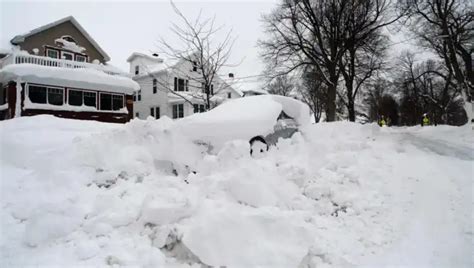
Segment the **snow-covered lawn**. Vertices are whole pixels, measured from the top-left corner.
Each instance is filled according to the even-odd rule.
[[[313,125],[302,134],[297,134],[290,140],[283,140],[262,159],[254,159],[249,156],[247,140],[230,142],[216,155],[209,155],[182,134],[167,131],[171,123],[167,120],[149,121],[135,120],[125,125],[59,119],[48,116],[37,116],[0,122],[1,174],[1,222],[0,267],[35,265],[65,267],[74,265],[158,267],[200,265],[236,267],[322,267],[399,265],[417,267],[473,267],[473,194],[474,132],[468,127],[383,128],[373,125],[334,123]],[[189,174],[181,168],[176,176],[169,161],[194,164]],[[191,161],[197,156],[201,157],[198,163]]]

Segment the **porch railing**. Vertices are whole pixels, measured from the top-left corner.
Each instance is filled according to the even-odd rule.
[[[32,64],[51,67],[57,67],[74,69],[83,68],[93,69],[98,70],[111,75],[117,75],[126,76],[126,73],[117,72],[116,70],[112,70],[109,66],[98,64],[89,63],[66,60],[33,55],[25,54],[12,53],[0,60],[0,69],[1,69],[8,65],[15,64]]]

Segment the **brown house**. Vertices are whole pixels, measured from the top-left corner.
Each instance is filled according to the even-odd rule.
[[[129,121],[133,116],[133,93],[140,88],[127,74],[108,64],[110,58],[74,18],[70,16],[35,29],[26,34],[16,36],[11,40],[12,50],[0,50],[0,120],[23,116],[28,116],[40,114],[51,114],[59,117],[122,123]]]

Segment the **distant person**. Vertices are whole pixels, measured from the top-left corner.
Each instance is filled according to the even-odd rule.
[[[379,126],[382,127],[386,126],[386,122],[383,115],[382,114],[380,121],[379,122]]]
[[[424,113],[423,116],[422,122],[422,126],[428,126],[430,125],[430,121],[426,113]]]

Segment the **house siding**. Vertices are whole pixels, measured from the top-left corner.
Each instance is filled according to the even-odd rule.
[[[190,103],[179,97],[169,97],[173,94],[169,91],[174,89],[174,77],[176,77],[189,80],[189,92],[201,92],[201,86],[197,81],[192,81],[191,77],[195,78],[200,76],[200,74],[196,72],[192,72],[192,66],[190,62],[185,62],[172,67],[169,71],[147,76],[143,76],[143,73],[133,79],[140,85],[142,93],[141,94],[141,101],[134,101],[135,112],[134,117],[138,111],[140,119],[146,119],[150,114],[150,107],[160,107],[160,116],[167,116],[172,118],[172,111],[173,104],[184,103],[184,117],[194,114],[194,108]],[[227,93],[231,93],[232,99],[240,97],[240,95],[230,87],[219,90],[218,95],[227,100]],[[147,68],[142,66],[143,62],[138,57],[130,62],[130,71],[133,76],[134,74],[134,66],[140,65],[141,70]],[[214,87],[216,91],[225,85],[219,77],[216,77]],[[158,84],[158,92],[153,95],[153,79],[155,78],[160,81]],[[205,103],[196,99],[195,104],[203,104]],[[183,74],[187,74],[188,78],[184,77]]]
[[[101,63],[105,63],[105,59],[101,54],[87,39],[70,21],[67,21],[50,28],[27,37],[25,39],[23,42],[19,43],[20,48],[27,51],[31,54],[34,54],[33,49],[37,48],[39,51],[38,55],[42,56],[46,56],[46,46],[60,49],[60,47],[56,44],[55,40],[62,36],[67,35],[71,36],[77,43],[77,45],[84,47],[86,51],[82,52],[88,56],[87,62],[91,62],[95,59],[99,60]]]

